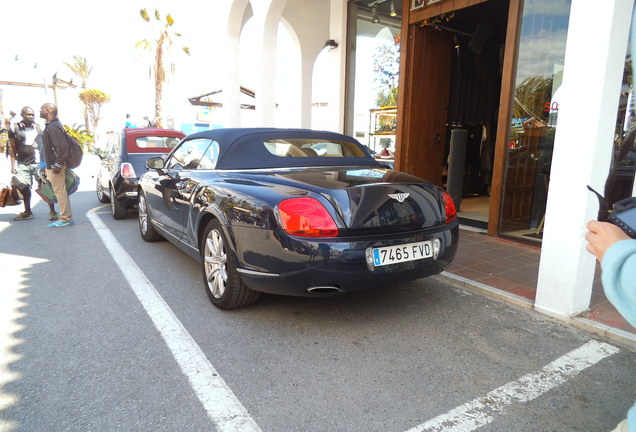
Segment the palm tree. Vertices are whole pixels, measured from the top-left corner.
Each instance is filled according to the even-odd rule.
[[[141,9],[139,12],[142,19],[154,27],[159,31],[157,39],[150,41],[146,39],[136,43],[136,46],[148,51],[154,51],[155,57],[154,70],[155,92],[155,110],[154,119],[158,127],[162,127],[161,119],[162,115],[162,104],[163,84],[166,80],[166,72],[164,64],[164,57],[165,51],[171,48],[173,41],[173,37],[181,37],[180,33],[175,32],[172,28],[174,21],[170,14],[166,15],[163,21],[160,13],[156,9],[154,12],[154,21],[152,21],[146,9]],[[187,55],[191,55],[188,47],[182,47],[182,49]]]
[[[539,75],[528,77],[516,87],[514,96],[515,104],[513,110],[513,114],[515,118],[532,117],[544,121],[547,116],[544,111],[545,107],[545,103],[551,101],[553,80],[552,77],[547,77]]]
[[[64,64],[71,69],[71,70],[77,77],[81,79],[81,87],[82,89],[86,88],[87,80],[91,73],[94,67],[89,67],[86,58],[82,58],[77,56],[73,56],[74,61],[73,65],[65,61]]]
[[[79,97],[86,108],[87,112],[89,113],[93,128],[93,131],[95,131],[101,118],[101,107],[110,101],[110,96],[98,89],[85,89],[80,92]],[[89,130],[91,129],[87,128],[85,129]]]
[[[89,67],[86,58],[79,57],[73,55],[74,63],[63,62],[81,81],[81,88],[84,89],[86,88],[88,78],[93,70],[93,67]],[[85,126],[88,131],[89,127],[89,107],[85,105],[84,108],[84,114]]]

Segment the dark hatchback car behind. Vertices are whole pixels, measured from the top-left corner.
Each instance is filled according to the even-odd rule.
[[[127,215],[127,210],[137,204],[137,186],[139,177],[148,170],[145,165],[146,160],[169,152],[186,136],[182,132],[170,129],[148,128],[126,128],[111,134],[108,139],[105,149],[100,155],[101,163],[96,182],[96,192],[99,201],[103,203],[111,202],[111,211],[114,219],[124,219]]]

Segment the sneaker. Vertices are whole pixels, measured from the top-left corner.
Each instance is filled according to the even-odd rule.
[[[58,218],[58,214],[54,211],[50,211],[49,216],[49,220],[52,221],[57,220]]]
[[[73,225],[74,225],[74,221],[72,221],[64,222],[60,220],[58,221],[57,221],[47,225],[47,227],[51,227],[55,228],[62,227],[69,227]]]
[[[35,218],[31,212],[22,212],[17,216],[13,218],[13,220],[18,221],[26,220]]]

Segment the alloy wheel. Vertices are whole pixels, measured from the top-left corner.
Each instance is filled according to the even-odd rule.
[[[146,234],[148,229],[148,215],[146,203],[144,196],[140,194],[138,201],[138,211],[139,225],[142,236]]]
[[[211,229],[205,241],[204,256],[205,275],[209,291],[216,299],[222,297],[226,289],[227,279],[227,256],[223,239],[219,231],[215,229]]]

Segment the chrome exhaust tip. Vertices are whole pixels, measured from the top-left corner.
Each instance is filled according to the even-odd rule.
[[[341,291],[339,287],[331,285],[325,285],[323,286],[315,286],[307,288],[306,291],[311,294],[318,295],[331,295],[341,293]]]

